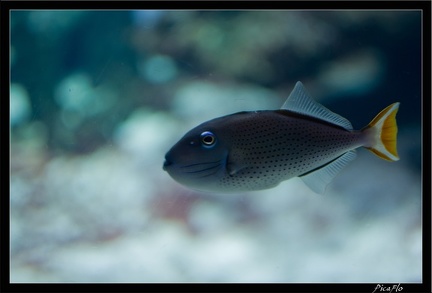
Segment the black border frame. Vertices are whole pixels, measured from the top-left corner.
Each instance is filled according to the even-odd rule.
[[[9,95],[10,67],[9,52],[10,34],[9,26],[10,20],[10,10],[21,9],[93,9],[97,10],[114,9],[122,10],[135,9],[190,9],[199,10],[276,9],[302,9],[306,10],[319,9],[337,10],[342,9],[364,9],[421,10],[423,15],[422,48],[422,141],[423,145],[422,152],[423,167],[422,180],[423,188],[422,209],[423,241],[423,283],[401,283],[402,292],[431,292],[431,136],[431,1],[304,1],[228,2],[224,1],[216,2],[207,1],[203,2],[127,1],[0,1],[0,8],[1,45],[0,50],[1,58],[0,65],[1,95],[5,105],[1,108],[2,112],[0,125],[2,129],[2,143],[0,144],[2,189],[0,219],[1,226],[0,239],[0,263],[0,292],[32,292],[36,291],[53,292],[72,292],[93,291],[116,292],[169,291],[177,291],[181,290],[205,292],[212,291],[287,292],[285,291],[303,292],[373,292],[378,284],[358,283],[261,283],[257,284],[203,283],[138,283],[92,284],[70,283],[53,284],[35,283],[24,284],[10,283],[10,243],[9,210],[8,181],[10,170],[9,158],[10,144],[4,142],[10,138],[9,119],[9,99],[5,99]],[[390,287],[396,284],[380,284]]]

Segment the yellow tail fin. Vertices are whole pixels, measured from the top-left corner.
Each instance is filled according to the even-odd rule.
[[[364,146],[369,150],[379,157],[386,160],[391,161],[396,161],[400,159],[397,153],[397,132],[398,130],[396,122],[396,114],[398,110],[400,102],[398,102],[390,105],[380,112],[363,130],[368,135],[370,143]]]

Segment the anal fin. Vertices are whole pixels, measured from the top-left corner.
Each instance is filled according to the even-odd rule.
[[[319,194],[323,194],[327,186],[338,173],[350,162],[356,158],[356,154],[354,150],[352,150],[345,153],[332,161],[321,167],[303,175],[299,176],[310,189]]]

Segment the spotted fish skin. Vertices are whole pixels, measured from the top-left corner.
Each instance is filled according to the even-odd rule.
[[[219,128],[214,130],[216,135],[220,133],[227,133],[227,137],[231,137],[231,146],[226,162],[227,172],[219,181],[219,191],[236,191],[268,189],[277,185],[282,181],[299,176],[317,168],[340,156],[350,150],[359,147],[364,143],[365,139],[361,132],[351,132],[339,127],[313,120],[308,117],[284,110],[264,111],[234,114],[225,121],[214,121],[215,125],[221,123]]]
[[[306,92],[302,84],[299,81],[281,109],[237,113],[211,120],[200,125],[190,131],[166,154],[164,168],[176,181],[191,188],[204,191],[224,193],[260,190],[274,187],[283,181],[298,176],[315,192],[323,193],[327,185],[343,167],[355,158],[355,149],[364,146],[383,159],[391,161],[398,160],[396,149],[396,140],[397,128],[395,118],[399,103],[392,104],[381,112],[370,124],[360,131],[353,130],[349,121],[312,100]]]

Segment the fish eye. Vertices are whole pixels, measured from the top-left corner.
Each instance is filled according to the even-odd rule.
[[[215,144],[216,140],[216,139],[215,135],[212,132],[206,131],[202,133],[201,132],[200,138],[201,136],[201,141],[204,147],[211,147]]]

